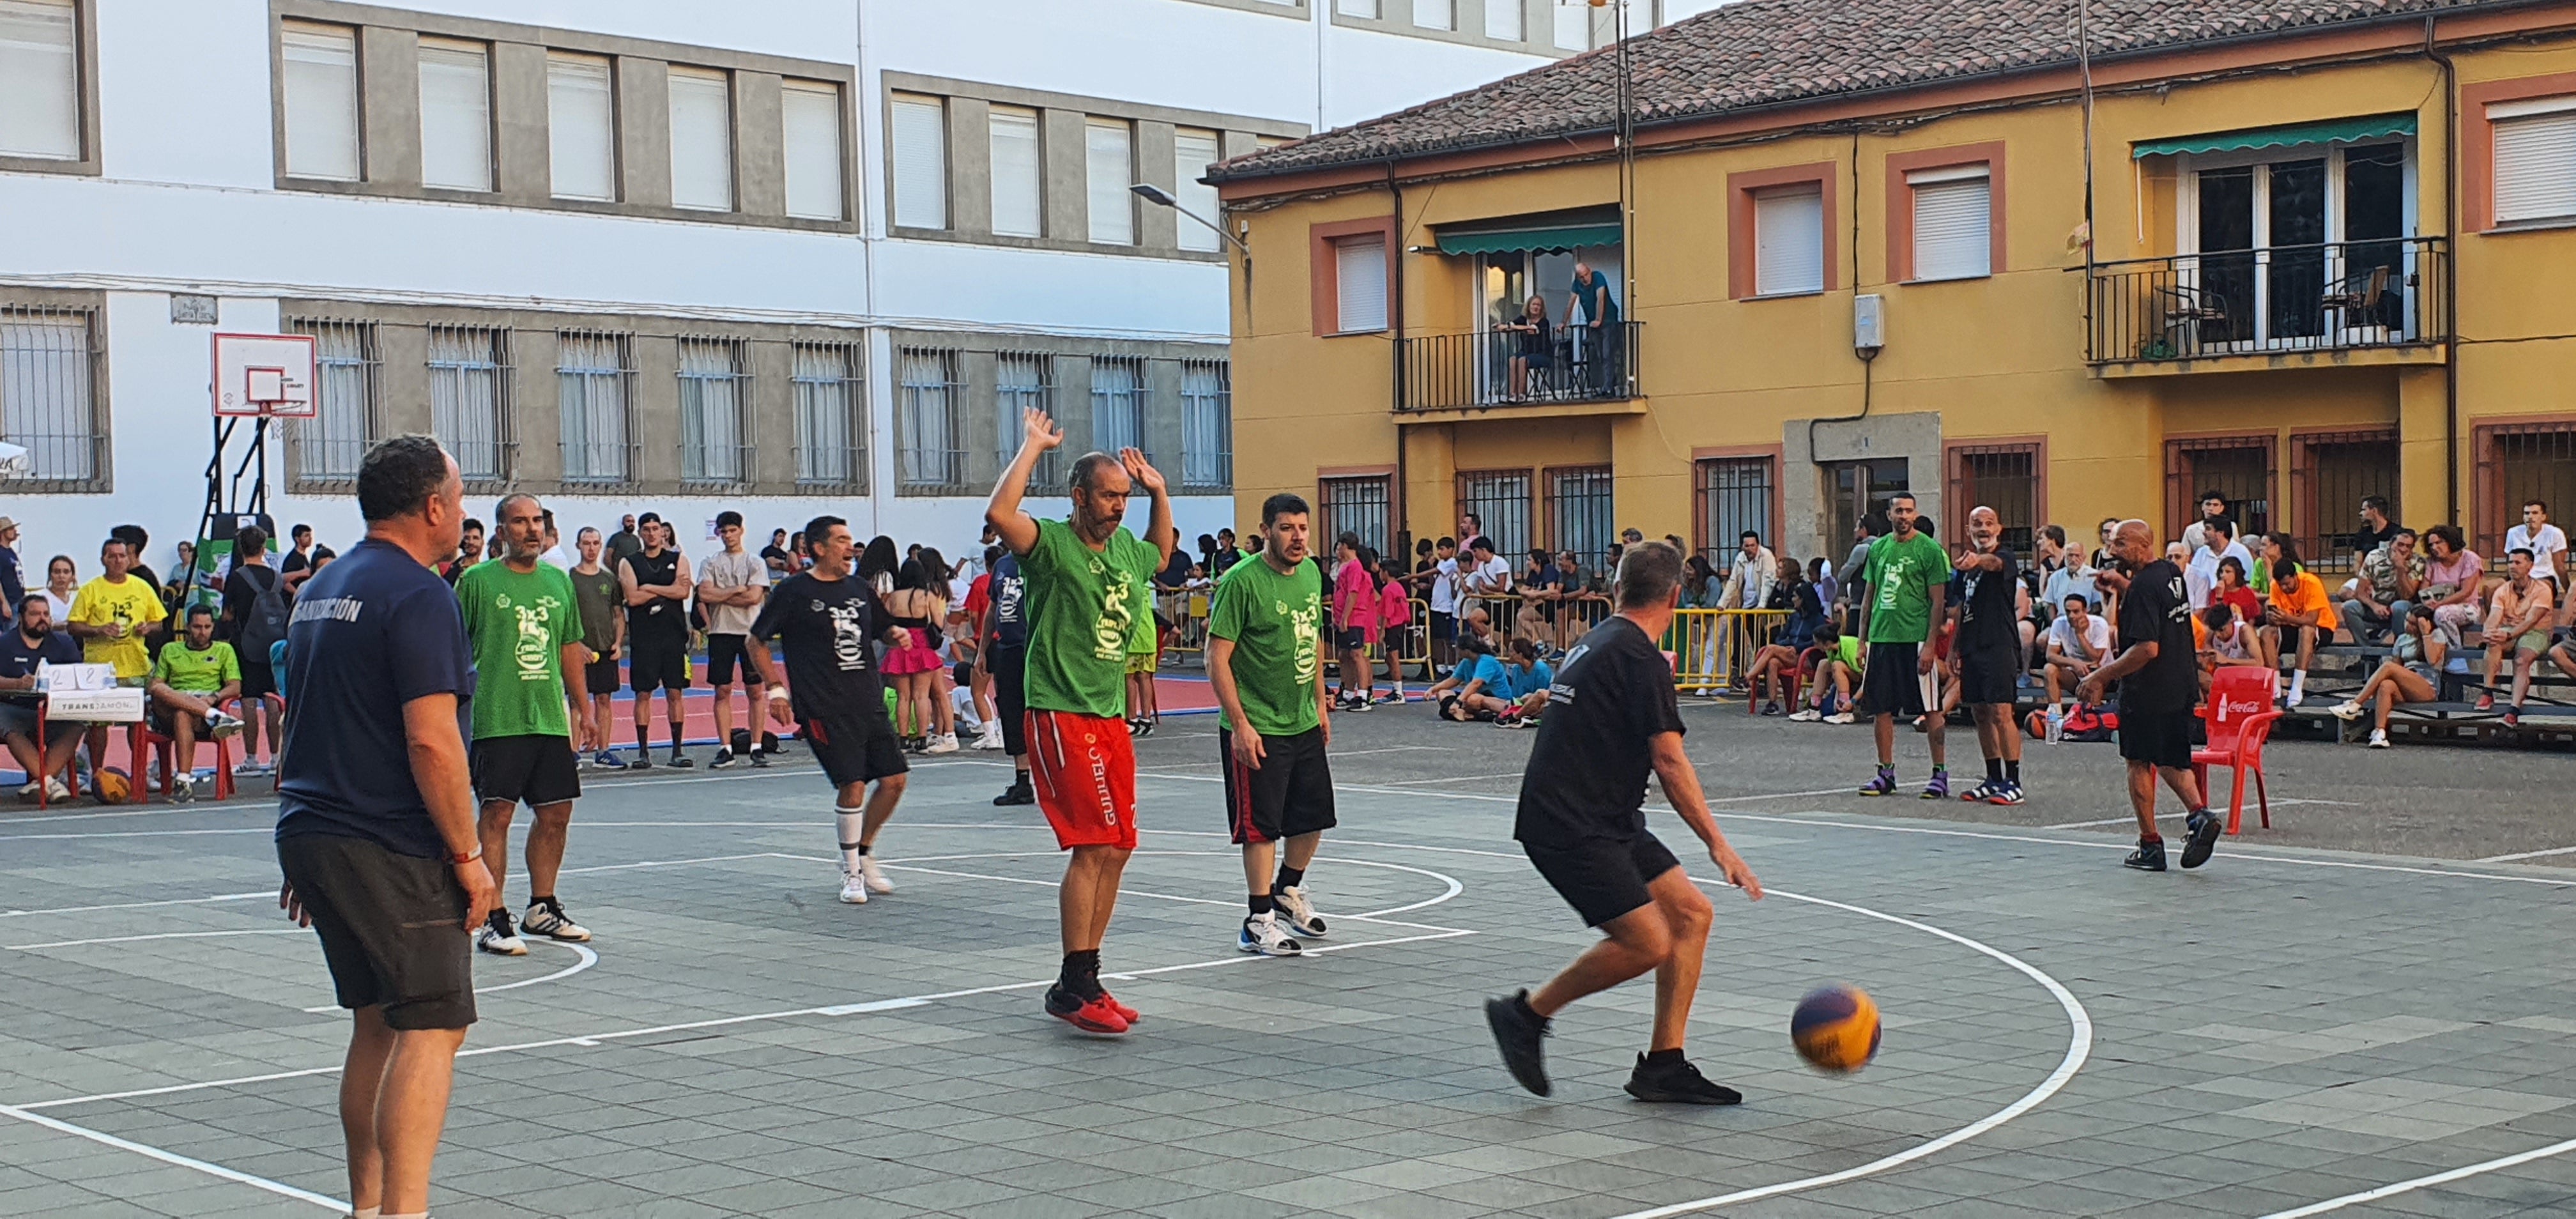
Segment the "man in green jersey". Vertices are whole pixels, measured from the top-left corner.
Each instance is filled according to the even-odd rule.
[[[1165,480],[1136,449],[1087,453],[1071,464],[1069,520],[1038,520],[1020,507],[1034,468],[1044,454],[1062,444],[1062,433],[1044,411],[1025,412],[1023,445],[988,501],[987,518],[1021,566],[1030,613],[1024,683],[1031,774],[1039,805],[1071,858],[1059,892],[1063,961],[1060,979],[1045,995],[1046,1011],[1089,1033],[1123,1034],[1137,1017],[1099,984],[1099,954],[1126,862],[1136,846],[1133,747],[1125,713],[1125,671],[1131,634],[1152,615],[1146,582],[1174,551],[1175,538]],[[1142,541],[1121,524],[1131,494],[1140,487],[1151,500],[1148,532]]]
[[[1922,798],[1936,799],[1948,796],[1944,723],[1937,709],[1941,700],[1926,688],[1937,680],[1936,650],[1931,644],[1933,630],[1943,620],[1946,589],[1953,562],[1940,545],[1919,528],[1916,501],[1909,493],[1893,495],[1886,510],[1893,531],[1870,542],[1855,601],[1860,606],[1862,635],[1869,645],[1860,704],[1873,719],[1879,766],[1873,780],[1859,789],[1862,796],[1884,796],[1895,792],[1894,737],[1896,717],[1923,717],[1934,769]]]
[[[1264,548],[1257,559],[1236,563],[1217,584],[1209,616],[1206,668],[1225,717],[1219,735],[1229,830],[1242,849],[1250,912],[1238,934],[1237,947],[1247,953],[1298,955],[1304,946],[1287,931],[1317,938],[1326,932],[1301,884],[1324,831],[1336,825],[1334,794],[1326,753],[1331,731],[1321,674],[1322,570],[1309,558],[1310,508],[1302,497],[1284,492],[1267,498],[1261,511]],[[1286,846],[1274,877],[1272,866],[1281,842]]]
[[[476,683],[471,705],[471,775],[480,806],[477,835],[496,887],[506,887],[510,825],[516,808],[524,800],[536,813],[526,849],[531,898],[520,925],[527,932],[561,941],[585,942],[592,934],[568,918],[555,894],[574,799],[581,791],[572,728],[578,722],[585,741],[594,735],[593,706],[584,686],[584,670],[594,656],[584,644],[576,590],[565,570],[539,561],[546,547],[544,510],[535,495],[515,493],[498,503],[495,523],[507,549],[502,560],[469,566],[456,580],[456,593],[475,664]],[[527,952],[503,901],[494,908],[475,941],[481,951],[513,957]]]
[[[200,738],[227,739],[240,730],[241,721],[215,709],[239,694],[242,672],[232,645],[215,640],[213,607],[201,604],[188,608],[183,636],[162,646],[147,679],[148,712],[154,731],[171,738],[176,748],[169,791],[174,802],[193,800],[193,761]]]

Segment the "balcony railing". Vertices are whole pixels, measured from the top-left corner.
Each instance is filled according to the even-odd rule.
[[[1556,330],[1543,352],[1524,353],[1523,334],[1505,331],[1411,337],[1403,340],[1398,353],[1403,367],[1400,411],[1623,400],[1640,395],[1637,372],[1641,324],[1624,322],[1596,330],[1580,324]]]
[[[2248,354],[2278,354],[2398,347],[2442,341],[2442,238],[2421,237],[2261,248],[2099,264],[2091,272],[2090,362],[2179,361]]]

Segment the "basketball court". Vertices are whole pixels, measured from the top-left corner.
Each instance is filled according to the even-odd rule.
[[[882,848],[900,892],[841,906],[823,782],[796,758],[769,771],[597,778],[579,808],[562,896],[598,941],[476,961],[483,1019],[469,1038],[433,1197],[442,1219],[511,1215],[1547,1215],[2540,1215],[2576,1208],[2576,976],[2559,949],[2576,933],[2576,872],[2225,843],[2209,869],[2148,876],[2119,869],[2119,830],[1928,819],[1835,795],[1715,783],[1722,819],[1773,895],[1757,905],[1723,890],[1691,1046],[1706,1074],[1747,1094],[1740,1109],[1649,1108],[1617,1091],[1645,1037],[1650,989],[1635,984],[1570,1009],[1549,1045],[1554,1098],[1523,1094],[1498,1065],[1478,1001],[1543,979],[1590,938],[1509,842],[1510,782],[1527,734],[1432,730],[1399,713],[1338,717],[1342,826],[1309,876],[1332,933],[1302,960],[1236,954],[1241,876],[1219,814],[1211,720],[1176,718],[1139,747],[1144,847],[1132,865],[1104,967],[1145,1022],[1123,1041],[1086,1040],[1038,1011],[1055,969],[1055,850],[1034,809],[990,806],[1009,773],[992,753],[926,760]],[[266,800],[0,816],[0,1212],[16,1215],[329,1215],[343,1193],[333,1071],[346,1035],[312,938],[280,921]],[[1880,1059],[1854,1077],[1812,1075],[1789,1050],[1786,1017],[1802,992],[1829,981],[1867,987],[1887,1016]],[[1739,711],[1691,710],[1693,754],[1718,760],[1752,742]],[[1675,818],[1656,829],[1707,876]]]

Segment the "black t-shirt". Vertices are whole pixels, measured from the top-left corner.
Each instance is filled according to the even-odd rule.
[[[1016,650],[1026,647],[1028,627],[1027,607],[1025,601],[1026,583],[1017,557],[1006,551],[996,560],[987,593],[991,601],[990,619],[991,645],[995,650]]]
[[[687,606],[683,601],[657,597],[642,604],[626,606],[629,635],[638,645],[684,643],[688,635]],[[638,587],[670,586],[677,583],[679,551],[666,549],[658,558],[641,551],[626,558],[625,563],[633,572]]]
[[[2402,527],[2392,519],[2384,529],[2374,531],[2366,526],[2357,527],[2353,534],[2353,551],[2356,556],[2365,557],[2378,548],[2389,543]]]
[[[264,565],[237,565],[227,582],[222,597],[220,638],[229,641],[237,638],[242,624],[246,622],[256,599],[284,577],[278,570]],[[241,662],[246,665],[253,663],[253,658],[244,655]],[[261,655],[255,661],[264,666],[268,659]]]
[[[1972,569],[1959,570],[1958,577],[1964,591],[1960,601],[1961,623],[1958,645],[1970,651],[2018,646],[2018,627],[2015,615],[2015,595],[2019,571],[2016,556],[2000,543],[1993,553],[2001,558],[2004,567],[1994,572]]]
[[[29,644],[21,630],[11,629],[0,637],[0,677],[19,678],[33,675],[40,661],[58,665],[82,663],[83,647],[68,634],[59,630],[49,632],[36,644]],[[27,704],[36,702],[35,693],[29,692],[9,692],[5,701]]]
[[[783,575],[795,572],[793,557],[789,551],[781,547],[773,545],[762,548],[760,556],[773,572]]]
[[[1538,846],[1563,848],[1596,839],[1625,841],[1644,831],[1643,801],[1651,765],[1650,738],[1663,732],[1683,733],[1671,668],[1654,641],[1631,621],[1614,615],[1586,634],[1556,670],[1550,700],[1525,769],[1516,818],[1515,839]]]
[[[2150,640],[2159,644],[2158,655],[2141,670],[2122,679],[2119,708],[2122,713],[2167,713],[2192,707],[2197,697],[2197,667],[2186,585],[2181,569],[2169,560],[2159,559],[2133,574],[2129,589],[2120,598],[2118,621],[2118,646],[2121,651]]]
[[[852,576],[826,581],[807,571],[790,577],[776,585],[748,633],[752,638],[782,640],[793,710],[800,720],[849,717],[870,712],[883,713],[883,688],[871,644],[894,624],[868,584]]]

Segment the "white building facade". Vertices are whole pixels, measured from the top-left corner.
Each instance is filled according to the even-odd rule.
[[[156,568],[198,526],[213,447],[209,348],[216,331],[310,333],[319,353],[317,418],[278,425],[266,452],[270,515],[343,547],[362,532],[350,483],[370,440],[411,430],[435,433],[460,460],[475,516],[507,488],[542,493],[565,529],[658,509],[691,549],[720,509],[742,510],[756,538],[824,513],[961,557],[1026,406],[1053,412],[1072,450],[1136,444],[1172,479],[1184,539],[1231,523],[1226,256],[1218,234],[1128,190],[1149,183],[1214,219],[1214,193],[1193,180],[1207,162],[1470,87],[1581,48],[1601,13],[1548,0],[770,0],[426,0],[404,7],[321,0],[0,0],[0,438],[30,449],[26,470],[0,482],[0,511],[18,520],[31,585],[58,552],[90,576],[109,525],[144,524]]]

